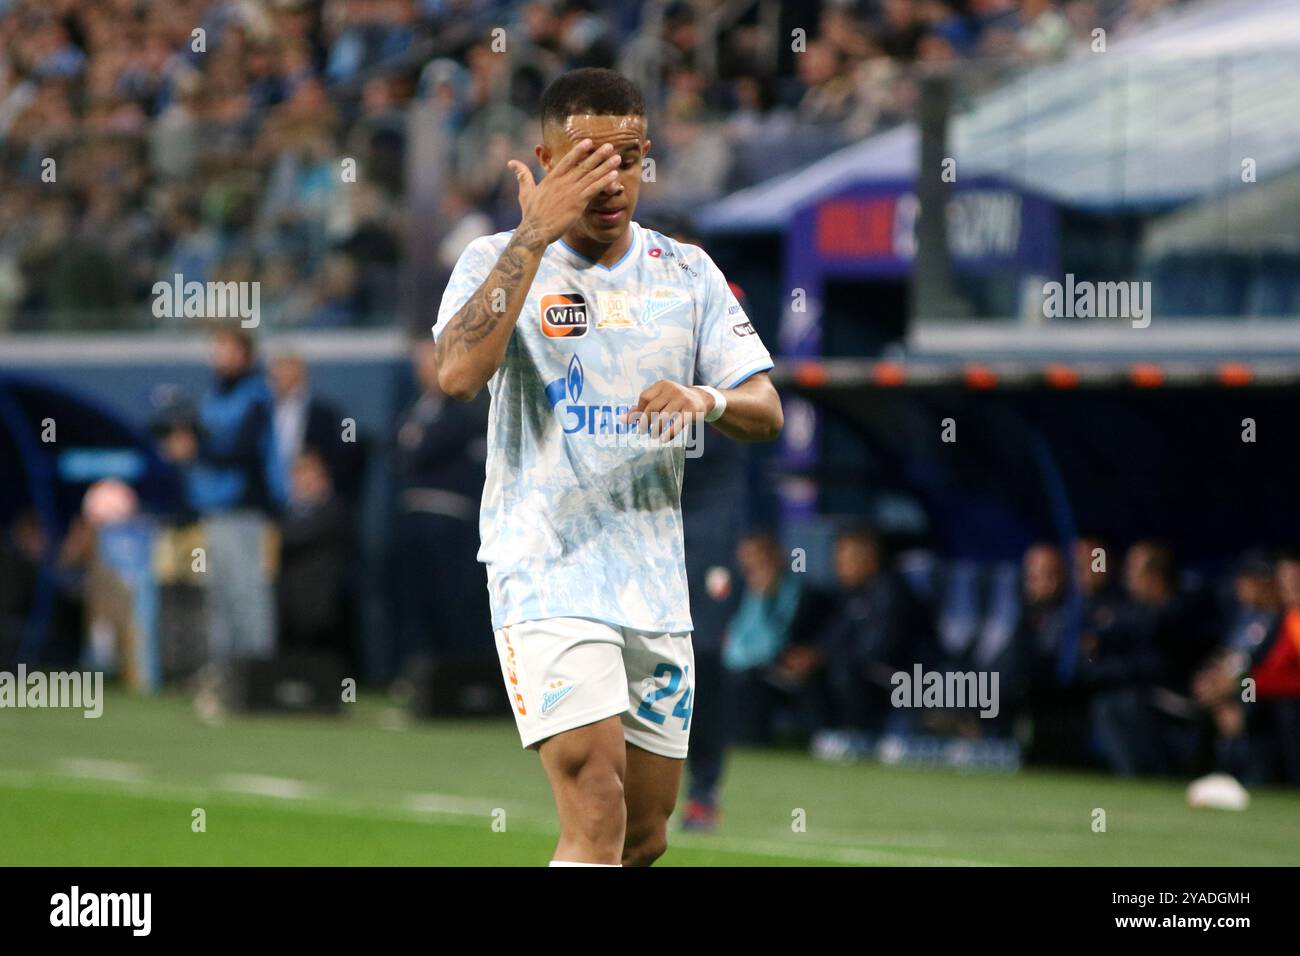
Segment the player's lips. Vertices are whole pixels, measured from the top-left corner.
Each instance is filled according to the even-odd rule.
[[[618,223],[625,212],[625,208],[595,208],[589,211],[601,224],[610,225]]]

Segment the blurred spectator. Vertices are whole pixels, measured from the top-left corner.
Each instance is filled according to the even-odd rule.
[[[256,367],[253,340],[241,330],[223,329],[213,335],[213,383],[202,397],[193,423],[171,422],[161,440],[161,454],[183,471],[189,507],[203,520],[207,550],[209,653],[218,660],[243,656],[270,656],[274,642],[274,609],[264,553],[267,515],[284,499],[274,457],[270,391]]]
[[[342,412],[313,392],[309,371],[304,360],[295,353],[277,355],[269,364],[268,375],[272,393],[272,422],[275,450],[275,466],[279,473],[277,484],[288,487],[297,460],[306,447],[313,449],[324,459],[333,486],[345,504],[355,506],[360,494],[363,471],[363,453],[359,437],[354,435],[352,440],[345,440]]]
[[[200,515],[239,510],[271,511],[284,494],[271,455],[272,426],[270,392],[255,363],[254,345],[251,337],[241,331],[226,329],[214,333],[212,340],[213,383],[202,396],[193,425],[175,424],[163,437],[160,450],[165,458],[184,470],[189,506]]]
[[[1168,548],[1146,541],[1133,544],[1125,559],[1125,587],[1128,597],[1110,626],[1087,636],[1082,676],[1096,692],[1092,702],[1092,722],[1107,765],[1121,775],[1174,772],[1189,767],[1195,742],[1193,724],[1196,711],[1189,697],[1191,678],[1212,648],[1214,619],[1201,593],[1179,594],[1175,564]]]
[[[1064,57],[1075,41],[1073,32],[1068,21],[1058,8],[1055,0],[1020,0],[1020,13],[1021,25],[1018,36],[1020,52],[1030,61],[1043,62]]]
[[[798,76],[805,89],[797,107],[801,120],[813,124],[836,124],[845,122],[855,109],[857,89],[841,52],[828,42],[814,40],[808,44],[806,52],[798,58]]]
[[[70,667],[79,663],[85,626],[85,575],[93,547],[94,535],[90,524],[79,516],[73,518],[61,540],[53,544],[35,511],[26,509],[19,512],[0,540],[0,669],[10,669],[32,625],[45,628],[41,665]]]
[[[924,31],[918,11],[918,3],[914,0],[883,0],[881,20],[878,26],[878,36],[880,45],[886,54],[896,59],[910,60],[915,58],[920,41]]]
[[[1073,543],[1071,551],[1071,566],[1074,586],[1079,598],[1079,613],[1080,627],[1078,660],[1069,662],[1068,669],[1073,673],[1076,668],[1082,666],[1082,658],[1095,646],[1098,634],[1113,628],[1121,596],[1109,573],[1109,550],[1104,541],[1096,537],[1082,536]]]
[[[873,530],[860,527],[844,531],[835,539],[834,570],[840,589],[835,610],[816,647],[828,689],[827,710],[822,722],[825,727],[860,732],[880,733],[887,727],[893,712],[890,700],[894,672],[910,669],[917,660],[917,646],[907,633],[911,608],[905,584],[884,564],[881,542]]]
[[[452,402],[438,388],[436,349],[432,339],[420,341],[414,348],[413,366],[420,393],[398,422],[394,452],[398,499],[395,553],[400,564],[394,572],[398,589],[400,666],[418,657],[489,657],[493,655],[485,573],[476,559],[479,544],[478,517],[486,457],[486,425],[489,403],[486,391],[471,403]]]
[[[352,611],[352,589],[346,575],[356,566],[349,509],[335,492],[325,457],[309,447],[300,452],[293,463],[290,502],[281,525],[280,564],[277,593],[281,651],[323,651],[337,654],[341,660],[355,667],[358,656],[355,649],[355,615]]]
[[[1014,636],[1000,665],[1002,693],[1005,699],[1004,714],[1022,714],[1029,719],[1029,743],[1027,759],[1033,762],[1063,765],[1084,763],[1087,750],[1087,715],[1085,698],[1077,685],[1061,683],[1061,656],[1071,650],[1065,557],[1056,546],[1041,542],[1027,549],[1022,564],[1022,605]]]
[[[690,4],[681,0],[675,0],[665,6],[659,21],[649,21],[638,34],[625,46],[618,64],[618,70],[638,85],[646,99],[648,108],[653,109],[661,104],[664,82],[671,72],[694,64],[697,56],[699,34],[695,13]]]
[[[1239,612],[1222,652],[1196,676],[1193,686],[1196,698],[1212,718],[1217,735],[1216,768],[1252,783],[1300,783],[1300,555],[1287,553],[1278,558],[1273,584],[1262,575],[1261,557],[1249,554],[1238,567],[1235,586]]]
[[[799,608],[802,586],[799,575],[787,573],[779,543],[770,532],[746,534],[737,545],[737,560],[745,585],[738,609],[728,625],[721,658],[726,671],[726,691],[731,739],[737,743],[750,745],[771,743],[775,712],[779,704],[778,691],[769,678],[770,672],[790,640],[792,626]]]

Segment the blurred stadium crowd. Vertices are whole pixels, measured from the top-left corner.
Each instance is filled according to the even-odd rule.
[[[260,281],[263,320],[272,328],[319,328],[393,323],[399,310],[399,268],[410,225],[403,217],[408,107],[421,103],[439,112],[448,176],[441,197],[438,258],[447,271],[469,239],[514,224],[516,195],[504,161],[530,152],[539,91],[560,71],[578,66],[616,66],[643,85],[655,122],[658,203],[682,205],[757,181],[911,116],[917,97],[916,71],[963,63],[1032,63],[1065,56],[1101,26],[1117,36],[1174,5],[1175,0],[833,0],[819,3],[617,3],[607,0],[3,0],[0,4],[0,163],[8,186],[0,197],[0,329],[69,331],[159,327],[148,306],[152,285],[180,273],[189,281]],[[356,181],[343,184],[343,160],[357,163]]]

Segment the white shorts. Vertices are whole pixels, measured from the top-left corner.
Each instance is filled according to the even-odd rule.
[[[689,632],[668,633],[643,631],[583,618],[549,618],[510,625],[495,631],[496,643],[508,694],[524,748],[534,747],[551,736],[613,716],[621,715],[626,741],[651,753],[672,758],[687,757],[694,678],[694,660]]]

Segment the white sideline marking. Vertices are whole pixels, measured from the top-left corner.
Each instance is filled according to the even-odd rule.
[[[221,789],[240,793],[284,799],[302,799],[315,794],[314,788],[302,781],[265,775],[249,774],[222,774],[217,779],[217,784]]]
[[[408,809],[418,813],[435,813],[472,816],[489,816],[496,807],[489,801],[436,793],[413,794],[404,802]]]
[[[669,844],[691,849],[706,849],[713,848],[793,859],[827,860],[856,865],[916,865],[962,867],[982,867],[1003,865],[984,861],[855,847],[830,846],[822,844],[811,844],[802,847],[789,842],[726,837],[691,837],[670,835]]]
[[[142,782],[145,778],[143,767],[125,762],[97,758],[69,757],[57,759],[53,762],[57,772],[68,776],[133,783]]]
[[[216,778],[221,788],[253,798],[300,798],[302,802],[292,805],[299,811],[367,818],[428,822],[428,814],[435,813],[464,817],[489,815],[493,806],[490,800],[429,793],[395,797],[395,802],[364,802],[329,795],[325,788],[290,779],[246,774],[228,774]],[[701,850],[759,854],[779,859],[826,861],[862,865],[1002,866],[994,862],[868,848],[837,846],[815,843],[799,845],[789,841],[672,833],[669,846]],[[80,775],[76,784],[67,777],[0,769],[0,783],[26,788],[54,783],[66,789],[101,789],[125,783],[145,783],[143,787],[132,786],[127,792],[138,798],[175,799],[205,799],[211,791],[203,786],[180,786],[134,778]],[[512,810],[512,826],[531,832],[551,834],[555,831],[550,816],[531,807]],[[472,825],[467,821],[455,821],[452,825]],[[91,761],[92,766],[115,761]]]

